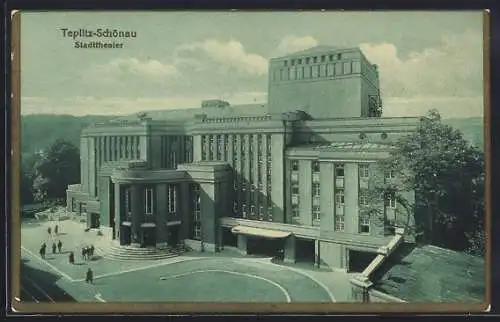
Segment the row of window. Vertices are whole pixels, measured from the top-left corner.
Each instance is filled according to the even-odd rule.
[[[370,168],[368,164],[358,164],[359,174],[359,178],[370,178]],[[335,178],[343,178],[345,174],[345,165],[341,163],[337,163],[335,166]],[[313,173],[320,173],[320,161],[312,161],[311,164],[311,168]],[[299,171],[299,160],[291,160],[291,169],[292,173]],[[395,170],[390,170],[385,173],[385,178],[390,179],[395,179]]]
[[[144,214],[150,216],[154,215],[155,211],[155,200],[156,200],[154,187],[146,187],[144,190]],[[167,199],[168,203],[168,214],[175,214],[177,211],[177,185],[168,185]],[[131,193],[132,191],[130,187],[126,187],[124,190],[124,195],[125,203],[124,201],[125,209],[125,213],[127,218],[131,218],[132,208],[132,197]]]
[[[95,148],[94,150],[97,163],[100,167],[105,162],[112,161],[125,160],[140,159],[140,145],[138,136],[103,136],[95,138]]]
[[[312,79],[326,77],[330,77],[361,73],[361,65],[359,61],[350,61],[348,62],[343,62],[306,66],[301,66],[277,69],[271,73],[271,81],[289,81],[307,79]]]
[[[342,56],[341,52],[336,54],[324,55],[317,56],[292,59],[289,61],[285,60],[283,63],[284,67],[288,66],[288,64],[292,65],[292,66],[296,65],[307,64],[313,63],[314,64],[321,62],[323,63],[327,61],[341,60]]]
[[[192,136],[161,136],[161,146],[160,144],[161,152],[161,168],[175,169],[179,163],[189,163],[193,161],[193,140]]]

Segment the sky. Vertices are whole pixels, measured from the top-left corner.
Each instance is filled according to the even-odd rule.
[[[379,66],[384,116],[418,116],[433,108],[437,109],[443,117],[483,116],[483,12],[207,12],[24,12],[21,16],[21,114],[122,115],[143,111],[199,107],[202,99],[225,99],[232,104],[263,103],[267,101],[267,71],[269,59],[319,45],[329,45],[339,47],[360,47],[369,60]],[[72,30],[86,29],[90,30],[105,29],[135,32],[136,38],[85,38],[73,39],[63,32],[65,28]],[[123,43],[123,47],[102,49],[75,48],[75,41],[98,41]]]

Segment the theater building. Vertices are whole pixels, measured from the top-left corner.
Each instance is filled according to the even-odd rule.
[[[140,247],[160,247],[184,241],[193,247],[209,251],[222,251],[230,246],[241,252],[274,254],[283,249],[286,262],[308,260],[331,268],[348,269],[349,257],[358,252],[376,253],[389,244],[394,234],[395,200],[381,200],[380,206],[385,218],[370,218],[362,215],[360,209],[367,204],[366,190],[377,161],[388,157],[395,139],[414,130],[418,122],[417,118],[383,118],[379,86],[379,72],[376,65],[371,64],[358,48],[341,49],[325,46],[320,46],[269,61],[268,103],[236,106],[222,100],[207,100],[197,109],[154,111],[137,116],[121,117],[107,123],[94,125],[84,130],[81,136],[81,183],[67,187],[67,210],[87,214],[88,227],[101,229],[119,244]]]

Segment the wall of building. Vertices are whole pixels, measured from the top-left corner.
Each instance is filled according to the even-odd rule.
[[[358,48],[334,52],[309,52],[302,54],[294,54],[284,57],[270,60],[269,67],[269,74],[268,101],[270,113],[280,113],[300,109],[310,114],[313,118],[368,117],[368,95],[378,95],[379,91],[378,72],[366,59]]]
[[[344,245],[337,244],[332,242],[320,241],[319,245],[320,249],[320,266],[326,266],[331,268],[340,269],[346,269],[346,253],[347,251]]]

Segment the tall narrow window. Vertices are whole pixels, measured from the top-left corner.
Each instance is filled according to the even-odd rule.
[[[301,216],[300,215],[299,206],[297,205],[293,205],[292,203],[291,214],[292,218],[296,218]]]
[[[130,187],[126,187],[124,192],[125,204],[125,215],[128,221],[129,220],[130,220],[132,214],[131,197],[131,189]]]
[[[313,221],[320,221],[320,206],[318,205],[314,205],[312,211],[312,216]]]
[[[312,164],[312,172],[315,173],[319,173],[320,171],[320,165],[319,161],[313,161]]]
[[[148,215],[152,215],[154,210],[154,189],[150,187],[147,187],[145,190],[145,214]]]
[[[338,178],[343,178],[344,176],[344,165],[342,164],[336,164],[335,167],[335,176]]]
[[[299,161],[297,160],[292,160],[291,165],[292,171],[298,171],[299,169]]]
[[[176,213],[177,192],[176,186],[174,185],[169,185],[168,188],[168,199],[169,213]]]

